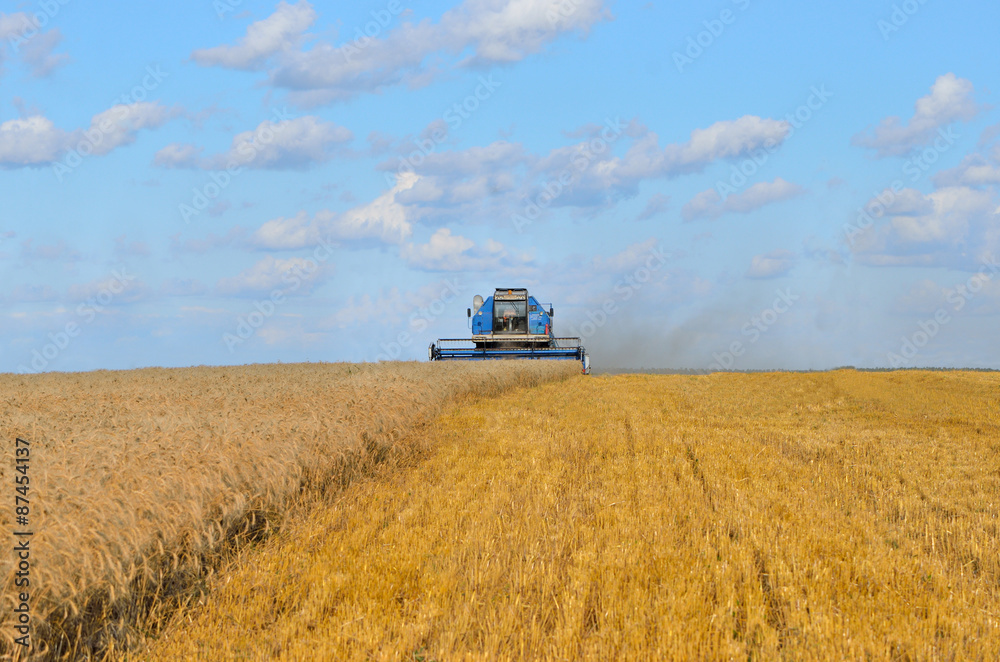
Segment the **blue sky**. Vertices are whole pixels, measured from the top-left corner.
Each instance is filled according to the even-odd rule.
[[[556,309],[556,332],[583,337],[595,367],[787,368],[955,366],[1000,368],[1000,137],[995,2],[848,2],[794,6],[748,0],[691,3],[513,0],[330,3],[203,0],[153,5],[48,0],[4,5],[0,27],[0,371],[32,372],[269,362],[422,359],[435,338],[468,336],[465,308],[497,286],[525,286]]]

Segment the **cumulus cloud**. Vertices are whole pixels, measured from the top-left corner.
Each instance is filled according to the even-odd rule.
[[[277,121],[265,120],[253,130],[239,133],[233,138],[230,149],[225,153],[203,158],[199,155],[203,149],[187,144],[173,143],[160,150],[153,159],[156,165],[169,168],[197,168],[217,170],[241,167],[257,169],[300,169],[331,160],[337,147],[353,139],[353,135],[348,129],[313,116]]]
[[[241,70],[256,70],[261,68],[270,57],[280,52],[289,51],[301,44],[303,32],[315,21],[316,14],[310,3],[303,0],[293,5],[281,1],[272,15],[249,26],[246,35],[235,45],[195,50],[191,56],[194,61],[203,66],[217,66]]]
[[[259,248],[278,250],[298,249],[317,245],[322,241],[357,241],[372,240],[389,244],[400,244],[413,234],[408,208],[399,202],[398,198],[404,193],[412,189],[420,178],[410,172],[400,176],[395,186],[368,203],[339,214],[326,210],[318,212],[311,220],[304,211],[294,216],[277,218],[264,223],[250,238],[250,243]]]
[[[926,195],[908,188],[899,194],[900,201],[888,205],[886,213],[889,223],[882,223],[856,236],[851,247],[855,259],[862,263],[874,266],[943,266],[962,269],[975,268],[985,259],[993,255],[1000,255],[1000,210],[996,193],[992,190],[981,190],[963,186],[947,186]]]
[[[243,296],[269,293],[276,289],[287,292],[293,291],[304,294],[312,290],[321,280],[330,267],[317,263],[313,260],[301,257],[294,257],[286,259],[278,259],[268,255],[234,277],[221,278],[216,285],[218,294]]]
[[[512,255],[502,243],[489,239],[481,246],[477,246],[476,242],[460,235],[453,235],[448,228],[439,228],[426,244],[407,244],[400,249],[400,256],[413,268],[429,271],[485,271],[515,267],[531,262],[531,256],[525,253]]]
[[[40,31],[36,20],[30,13],[17,12],[9,14],[0,14],[0,41],[16,46],[12,50],[18,54],[33,76],[38,77],[45,77],[51,74],[55,69],[68,61],[70,56],[53,52],[63,38],[58,29]],[[0,65],[3,59],[3,49],[0,43]]]
[[[965,157],[961,163],[954,168],[941,171],[935,175],[933,180],[936,187],[959,186],[981,187],[1000,184],[1000,166],[990,162],[980,154],[973,154]]]
[[[425,20],[418,23],[406,22],[366,41],[363,48],[349,41],[338,46],[321,41],[302,51],[303,34],[316,17],[310,4],[303,0],[294,6],[282,2],[271,16],[250,26],[245,37],[236,44],[195,51],[191,57],[201,64],[248,70],[261,68],[273,58],[274,62],[269,71],[269,83],[290,90],[292,99],[302,105],[315,105],[344,99],[404,82],[413,85],[425,84],[446,69],[445,56],[471,51],[471,55],[463,60],[453,60],[451,66],[477,66],[515,62],[540,51],[550,42],[567,32],[586,33],[595,23],[612,18],[602,0],[576,0],[570,6],[562,0],[468,0],[443,15],[438,23]],[[396,18],[387,10],[383,10],[390,20]]]
[[[132,104],[121,104],[96,115],[92,118],[90,128],[84,133],[76,132],[73,142],[84,139],[93,145],[93,153],[97,155],[107,154],[117,147],[133,143],[139,130],[159,127],[167,121],[178,114],[178,110],[171,110],[155,102],[140,102]]]
[[[53,52],[62,40],[62,36],[57,28],[50,31],[39,34],[26,42],[21,51],[21,59],[28,67],[33,76],[41,78],[47,77],[58,67],[68,62],[71,58],[66,54]]]
[[[163,148],[157,152],[154,158],[154,165],[166,168],[193,168],[197,167],[201,159],[200,155],[203,149],[190,144],[172,143]]]
[[[792,126],[787,121],[762,118],[755,116],[745,116],[735,120],[717,122],[705,129],[695,129],[687,143],[676,145],[670,145],[664,150],[665,167],[672,172],[683,172],[698,171],[717,159],[732,159],[741,157],[761,147],[779,145],[788,135]]]
[[[415,218],[441,224],[476,217],[511,219],[516,214],[540,214],[542,208],[571,207],[596,210],[608,208],[622,199],[637,195],[642,181],[676,177],[705,168],[715,160],[740,158],[783,142],[790,128],[787,122],[748,116],[735,120],[718,122],[705,129],[694,130],[689,141],[661,147],[657,135],[636,120],[609,119],[604,125],[589,125],[571,133],[587,139],[540,155],[528,152],[521,144],[500,140],[485,146],[459,150],[433,152],[416,160],[388,159],[378,166],[382,171],[415,172],[421,180],[399,200],[411,206]],[[648,214],[660,213],[668,201],[664,196],[651,199]]]
[[[877,158],[907,154],[930,143],[939,129],[950,123],[961,120],[968,121],[978,114],[981,109],[975,102],[973,84],[968,80],[956,77],[954,73],[948,73],[938,78],[933,85],[929,94],[916,100],[914,115],[904,124],[899,116],[886,117],[873,130],[859,133],[852,138],[852,144],[875,150]]]
[[[529,55],[541,51],[545,45],[563,33],[575,31],[586,34],[594,24],[611,18],[610,12],[604,8],[602,0],[575,0],[572,4],[559,0],[468,0],[457,8],[446,13],[442,19],[440,33],[453,48],[473,47],[474,51],[470,64],[490,64],[519,61]]]
[[[251,243],[258,247],[273,250],[287,250],[298,249],[317,245],[321,238],[319,225],[310,220],[305,211],[301,211],[291,218],[281,217],[267,221],[251,235]]]
[[[694,196],[681,210],[683,221],[691,221],[702,218],[715,219],[725,213],[749,213],[770,204],[792,198],[805,192],[800,187],[779,177],[772,182],[761,182],[740,193],[729,195],[724,201],[715,189],[707,189]]]
[[[966,236],[977,216],[990,212],[994,206],[994,198],[991,194],[962,187],[949,187],[934,192],[926,196],[930,209],[923,213],[893,216],[892,227],[901,241],[908,243],[937,242],[951,243],[960,237]]]
[[[408,209],[397,201],[398,197],[415,186],[419,179],[415,174],[404,174],[398,178],[397,184],[390,190],[378,197],[370,203],[356,208],[332,218],[329,224],[331,236],[344,240],[375,239],[387,243],[401,243],[412,235],[412,225],[408,218]]]
[[[758,279],[773,278],[785,275],[790,271],[795,264],[796,260],[796,255],[790,251],[784,250],[776,250],[766,254],[757,255],[752,258],[751,265],[747,273],[747,278]]]
[[[177,111],[168,109],[156,102],[142,102],[128,105],[119,104],[92,117],[89,128],[68,132],[58,128],[47,118],[41,115],[7,121],[0,124],[0,167],[11,168],[48,165],[57,161],[70,150],[77,149],[83,153],[84,146],[89,154],[104,155],[119,147],[133,143],[139,130],[157,128],[176,115]]]
[[[585,204],[606,203],[613,198],[635,195],[642,180],[656,178],[669,178],[701,171],[716,160],[740,158],[765,147],[773,147],[782,143],[792,128],[787,121],[748,116],[734,120],[719,121],[706,128],[693,130],[687,142],[670,144],[660,148],[658,135],[635,120],[625,124],[617,120],[607,124],[608,131],[602,130],[599,137],[568,147],[558,148],[538,160],[537,170],[550,182],[567,172],[573,175],[573,190],[569,194],[563,193],[554,204],[572,204],[578,201]],[[612,146],[617,141],[631,139],[629,146],[622,157],[615,156]]]
[[[44,165],[54,162],[66,150],[69,143],[69,135],[56,127],[50,120],[42,116],[33,116],[22,119],[9,120],[0,124],[0,167],[10,168],[15,167]]]

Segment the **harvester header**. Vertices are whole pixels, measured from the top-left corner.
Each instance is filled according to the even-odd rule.
[[[496,288],[494,295],[484,300],[482,296],[476,295],[473,300],[473,307],[467,310],[471,331],[471,339],[440,339],[429,345],[429,360],[551,359],[560,360],[580,360],[584,375],[590,372],[589,358],[578,337],[556,337],[552,321],[554,311],[551,303],[543,305],[524,288]]]

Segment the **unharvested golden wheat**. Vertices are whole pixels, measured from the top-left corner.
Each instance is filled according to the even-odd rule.
[[[216,579],[206,605],[186,611],[141,658],[153,660],[464,660],[546,659],[743,660],[996,660],[1000,649],[1000,380],[997,374],[912,372],[879,374],[839,371],[825,374],[788,374],[580,378],[468,406],[441,419],[423,438],[432,451],[421,463],[352,485],[331,505],[303,516]]]
[[[31,441],[31,600],[35,642],[57,655],[77,657],[129,645],[136,622],[155,626],[175,599],[180,599],[216,565],[214,556],[228,542],[257,538],[302,494],[312,495],[349,482],[395,451],[394,442],[438,413],[443,404],[465,395],[494,395],[513,386],[535,384],[580,370],[577,364],[542,362],[475,363],[471,364],[316,364],[147,370],[28,376],[0,375],[0,441],[3,445],[0,481],[10,492],[3,505],[5,531],[12,531],[14,440],[19,436]],[[0,653],[18,651],[10,617],[14,602],[12,553],[0,554],[0,577],[4,582]]]

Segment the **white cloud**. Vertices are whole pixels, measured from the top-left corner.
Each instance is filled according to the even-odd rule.
[[[992,210],[995,203],[992,194],[963,187],[949,187],[931,193],[925,198],[930,202],[931,210],[927,213],[911,215],[898,215],[893,217],[891,223],[893,229],[900,240],[906,243],[917,243],[930,242],[953,243],[966,236],[976,217]]]
[[[195,50],[192,54],[192,59],[203,66],[218,66],[242,70],[253,70],[261,68],[269,58],[279,52],[292,50],[302,42],[302,33],[315,21],[316,13],[306,0],[302,0],[294,5],[281,1],[272,15],[249,26],[246,35],[234,46],[219,46],[214,48]]]
[[[282,217],[268,221],[255,231],[250,239],[250,243],[259,248],[274,250],[299,249],[318,245],[321,241],[354,241],[375,240],[389,244],[400,244],[411,236],[413,230],[407,207],[398,201],[400,195],[412,189],[420,178],[409,172],[398,177],[396,185],[370,202],[339,214],[326,210],[319,211],[311,220],[304,210],[291,217]]]
[[[65,54],[56,54],[52,52],[63,38],[58,28],[44,32],[38,31],[37,22],[31,14],[23,12],[16,12],[9,14],[0,14],[0,39],[17,47],[12,50],[20,55],[22,62],[27,65],[32,75],[36,77],[46,77],[57,67],[69,61],[69,56]],[[0,44],[0,65],[3,58],[3,48]]]
[[[57,28],[48,32],[38,34],[26,42],[21,49],[21,59],[29,68],[33,76],[41,78],[48,76],[58,67],[68,62],[71,58],[65,53],[52,53],[62,40],[62,36]]]
[[[49,164],[56,160],[66,150],[69,137],[67,133],[59,129],[47,118],[35,115],[29,118],[9,120],[0,124],[0,167],[16,167]]]
[[[193,145],[177,143],[171,143],[157,152],[154,158],[154,164],[160,167],[171,168],[196,168],[200,160],[200,153],[204,150]]]
[[[965,157],[961,163],[954,168],[942,171],[936,174],[933,181],[937,187],[956,186],[965,186],[976,187],[1000,184],[1000,166],[990,163],[982,156],[978,154],[972,154]]]
[[[289,250],[305,248],[317,245],[321,236],[318,225],[310,221],[306,212],[300,211],[296,216],[288,218],[283,217],[267,221],[251,235],[251,243],[258,247],[274,250]]]
[[[735,120],[717,122],[705,129],[695,129],[687,143],[678,145],[669,145],[665,150],[665,168],[670,171],[687,171],[700,170],[710,162],[720,159],[731,159],[741,157],[761,147],[778,145],[786,138],[791,128],[787,121],[762,118],[748,115]]]
[[[216,285],[216,290],[222,295],[242,295],[265,294],[277,289],[290,294],[296,291],[302,294],[308,293],[319,281],[326,270],[325,266],[311,259],[300,257],[294,257],[287,259],[278,259],[268,255],[236,276],[220,279]]]
[[[565,32],[577,31],[586,34],[591,26],[610,17],[610,12],[604,8],[602,0],[575,0],[571,4],[561,0],[469,0],[444,15],[440,29],[445,39],[456,47],[471,46],[476,50],[472,62],[479,64],[488,64],[519,61],[530,54],[539,52],[546,44]]]
[[[475,242],[460,235],[452,235],[450,230],[446,228],[441,228],[432,235],[428,243],[422,245],[408,244],[401,251],[401,256],[413,266],[425,268],[433,268],[439,265],[446,267],[459,264],[467,251],[475,246]]]
[[[751,265],[747,273],[747,277],[755,279],[774,278],[787,274],[795,264],[796,260],[795,254],[786,250],[776,250],[769,253],[755,256],[752,258]]]
[[[927,195],[908,189],[899,195],[907,194],[908,199],[899,204],[890,204],[887,212],[888,220],[857,236],[851,248],[855,258],[862,263],[877,266],[944,266],[963,269],[974,268],[990,255],[1000,255],[1000,216],[996,192],[992,190],[980,190],[962,186],[943,187]]]
[[[772,182],[760,182],[740,193],[729,195],[724,201],[715,189],[708,189],[699,193],[682,208],[681,215],[686,222],[702,218],[714,219],[727,212],[740,213],[749,213],[772,203],[789,199],[805,192],[800,187],[779,177]]]
[[[503,244],[492,239],[487,239],[483,246],[479,246],[472,240],[460,235],[453,235],[448,228],[440,228],[434,233],[426,244],[407,244],[401,248],[400,255],[410,267],[430,271],[484,271],[514,267],[532,262],[529,254],[511,255]]]
[[[85,132],[77,132],[74,136],[74,140],[85,140],[93,145],[93,153],[99,155],[107,154],[117,147],[133,143],[139,130],[147,128],[157,128],[176,115],[178,111],[172,111],[155,102],[140,102],[132,104],[119,104],[92,117],[90,128]]]
[[[411,173],[404,173],[398,177],[394,187],[368,204],[356,208],[330,219],[328,225],[330,236],[335,239],[353,240],[376,239],[385,243],[401,243],[412,235],[412,225],[408,217],[408,209],[396,199],[403,193],[413,188],[420,178]]]
[[[173,143],[160,150],[154,158],[154,163],[162,167],[175,168],[190,168],[194,167],[217,170],[241,167],[257,169],[288,169],[303,168],[327,161],[332,158],[338,146],[353,139],[353,135],[348,129],[313,116],[303,117],[275,122],[266,119],[253,130],[239,133],[233,138],[230,149],[225,153],[205,158],[198,158],[202,149],[191,145]]]
[[[515,214],[524,215],[532,204],[547,208],[574,207],[581,209],[599,209],[611,207],[618,201],[638,194],[640,183],[649,179],[673,177],[703,169],[715,160],[739,158],[778,144],[785,139],[790,128],[787,122],[750,116],[718,123],[693,131],[688,142],[660,147],[657,136],[637,121],[608,120],[604,125],[588,126],[571,133],[588,139],[572,145],[555,148],[542,155],[531,154],[520,144],[500,140],[489,145],[462,150],[434,152],[422,158],[418,165],[405,164],[402,168],[397,159],[389,159],[377,166],[382,170],[412,170],[420,176],[420,182],[399,199],[410,206],[414,217],[421,220],[433,219],[438,224],[467,220],[471,217],[509,219]],[[621,157],[615,155],[619,142],[629,145]],[[654,210],[662,210],[666,199],[656,198]]]
[[[621,158],[615,156],[608,140],[601,154],[590,150],[590,140],[569,147],[557,148],[539,160],[538,168],[551,180],[561,171],[579,172],[579,180],[575,185],[581,192],[606,191],[633,194],[639,182],[645,179],[677,176],[700,171],[716,160],[741,158],[756,150],[781,144],[792,128],[787,121],[763,118],[748,115],[734,120],[719,121],[706,128],[693,130],[688,141],[681,143],[671,143],[660,149],[658,136],[634,120],[626,125],[616,121],[608,124],[620,140],[623,135],[634,139],[625,153]]]
[[[981,110],[973,100],[974,85],[968,80],[956,77],[954,73],[948,73],[938,78],[932,86],[930,94],[920,98],[916,101],[914,114],[905,125],[899,116],[888,116],[870,132],[862,132],[852,137],[852,144],[876,150],[876,156],[881,157],[904,155],[931,142],[939,129],[952,122],[971,119]]]
[[[472,56],[463,61],[453,61],[451,67],[515,62],[541,50],[550,42],[567,32],[585,33],[597,22],[612,18],[602,0],[492,0],[469,0],[444,14],[436,24],[426,20],[417,23],[405,22],[381,36],[372,37],[362,48],[349,41],[337,46],[327,43],[316,43],[307,50],[299,50],[303,33],[316,17],[310,4],[303,0],[294,6],[282,2],[270,17],[252,25],[239,44],[195,51],[191,57],[201,64],[247,70],[261,68],[272,56],[277,60],[269,73],[270,84],[290,90],[292,99],[302,105],[329,103],[404,82],[414,85],[424,85],[449,67],[442,63],[444,54],[455,55],[471,50]]]
[[[138,130],[158,127],[177,114],[157,103],[143,102],[129,105],[119,104],[92,117],[89,128],[68,132],[58,129],[47,117],[35,115],[22,119],[11,120],[0,124],[0,166],[9,168],[46,165],[55,162],[70,149],[85,147],[94,155],[104,155],[116,148],[134,142]]]

